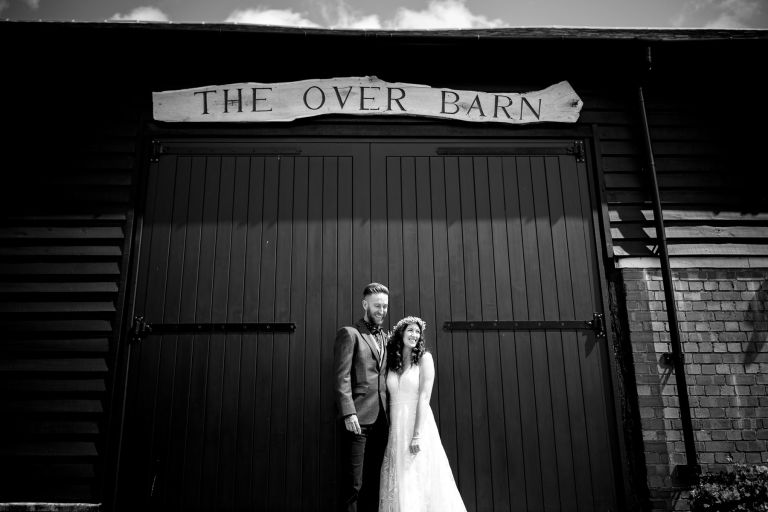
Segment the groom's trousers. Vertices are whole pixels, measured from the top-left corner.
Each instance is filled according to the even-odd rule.
[[[344,429],[341,440],[342,450],[341,456],[340,509],[347,512],[374,512],[378,511],[379,483],[382,461],[388,438],[388,426],[385,413],[381,412],[374,424],[366,425],[361,425],[362,434],[355,434]]]

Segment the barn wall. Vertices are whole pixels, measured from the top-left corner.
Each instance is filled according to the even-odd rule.
[[[675,295],[698,459],[703,471],[720,471],[732,462],[765,464],[768,415],[765,399],[765,382],[760,375],[767,367],[762,347],[767,338],[765,281],[768,263],[768,190],[759,138],[759,121],[766,112],[765,106],[708,108],[733,83],[704,83],[701,74],[676,82],[662,74],[645,85],[644,92],[675,287]],[[626,424],[632,424],[640,431],[649,497],[654,510],[687,510],[686,483],[677,477],[676,467],[686,462],[677,390],[672,369],[662,361],[662,355],[671,352],[670,339],[654,220],[641,123],[614,122],[600,126],[598,144],[606,187],[607,209],[616,272],[613,277],[628,321],[623,337],[625,363],[632,367],[637,407]],[[739,89],[742,100],[757,97],[758,91],[751,77]],[[627,118],[639,116],[638,97],[627,97]],[[662,61],[676,60],[660,51]]]
[[[61,105],[53,113],[18,103],[10,105],[13,129],[0,160],[3,176],[0,210],[0,418],[0,474],[0,501],[100,502],[109,404],[124,292],[133,213],[133,194],[139,122],[130,102],[109,110],[109,118],[98,108],[84,108],[81,97],[77,109]],[[50,97],[50,90],[32,85],[25,92],[33,97]],[[102,106],[108,98],[94,93],[87,98]],[[60,86],[56,94],[77,94],[76,90]]]
[[[768,464],[768,401],[766,394],[768,363],[764,346],[768,338],[768,269],[706,269],[675,269],[673,275],[680,333],[685,355],[685,368],[698,456],[703,471],[721,471],[729,462]],[[686,503],[675,474],[675,465],[686,464],[677,392],[671,368],[662,362],[662,355],[671,351],[661,277],[658,269],[625,269],[622,273],[627,307],[643,435],[648,484],[655,510],[686,509]]]

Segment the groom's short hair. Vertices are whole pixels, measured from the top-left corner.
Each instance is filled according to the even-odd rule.
[[[389,295],[389,290],[385,285],[376,282],[372,282],[365,287],[363,291],[363,298],[373,294],[382,293]]]

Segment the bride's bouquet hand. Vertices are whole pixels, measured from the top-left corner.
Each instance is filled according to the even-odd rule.
[[[414,436],[411,441],[409,449],[410,449],[411,454],[416,455],[420,450],[419,438],[418,436]]]

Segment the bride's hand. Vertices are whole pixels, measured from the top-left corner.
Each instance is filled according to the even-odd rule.
[[[420,442],[418,437],[413,437],[411,441],[409,449],[412,454],[415,455],[420,452]]]

